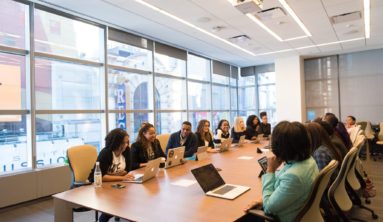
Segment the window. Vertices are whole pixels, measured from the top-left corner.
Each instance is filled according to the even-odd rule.
[[[28,38],[26,38],[29,32],[28,27],[29,27],[26,19],[29,15],[28,10],[28,6],[24,4],[13,1],[7,0],[2,0],[0,3],[0,8],[2,9],[0,15],[0,45],[2,45],[15,48],[26,49],[28,48],[27,42]]]
[[[191,79],[205,81],[210,81],[210,60],[200,57],[190,54],[188,54],[188,78]]]
[[[213,106],[213,110],[230,110],[230,88],[227,86],[217,85],[213,84],[212,87],[212,94]]]
[[[155,54],[155,72],[158,73],[172,75],[172,76],[185,77],[186,73],[186,61],[182,60],[165,55],[161,54]]]
[[[113,65],[121,66],[129,68],[150,71],[152,70],[152,52],[149,50],[121,43],[115,41],[109,40],[108,43],[108,64]]]
[[[258,114],[262,111],[267,111],[268,121],[273,127],[277,124],[276,117],[276,97],[275,76],[275,72],[266,72],[264,73],[258,73],[257,76],[259,103],[259,107]]]
[[[207,83],[203,83],[188,81],[188,93],[189,109],[194,110],[210,110],[211,106],[211,99],[210,97],[211,93],[210,88],[210,84]]]
[[[135,112],[131,113],[121,112],[112,112],[114,113],[109,113],[109,129],[111,130],[116,128],[120,128],[125,129],[128,133],[130,137],[130,143],[134,143],[138,135],[139,129],[141,128],[141,124],[144,122],[154,123],[154,117],[153,113],[143,112]]]
[[[157,134],[161,134],[172,133],[180,130],[183,121],[187,120],[187,116],[186,112],[162,112],[158,113],[157,121],[155,125],[156,127],[156,132]]]
[[[44,110],[84,110],[101,109],[102,93],[101,85],[102,81],[100,68],[82,65],[59,61],[55,61],[44,59],[36,59],[35,68],[36,78],[35,82],[36,94],[36,108]]]
[[[165,77],[155,76],[156,90],[156,94],[155,92],[156,100],[156,106],[158,110],[186,110],[186,81],[182,79],[176,79]]]
[[[61,16],[37,9],[35,12],[35,21],[34,25],[35,31],[34,35],[35,39],[35,47],[36,51],[79,59],[98,62],[102,62],[104,58],[103,50],[104,48],[104,30],[96,26]]]
[[[193,132],[196,132],[198,125],[199,121],[203,119],[205,119],[209,121],[210,123],[210,129],[212,129],[211,117],[211,113],[206,111],[202,111],[204,112],[189,112],[189,119],[192,124],[192,128]]]

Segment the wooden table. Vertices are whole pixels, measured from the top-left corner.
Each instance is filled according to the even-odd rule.
[[[73,221],[72,207],[82,206],[110,214],[133,221],[154,221],[158,220],[167,221],[232,221],[242,216],[244,207],[249,203],[257,198],[261,197],[261,180],[257,177],[260,171],[260,167],[257,161],[263,154],[256,153],[257,147],[262,147],[262,144],[245,144],[243,147],[233,148],[226,152],[209,154],[207,159],[200,161],[189,161],[183,165],[167,169],[161,169],[156,177],[142,184],[137,184],[123,183],[127,187],[123,189],[115,189],[110,186],[116,182],[104,182],[102,188],[95,188],[92,186],[84,186],[54,195],[55,222]],[[206,196],[198,183],[185,187],[178,186],[171,184],[181,179],[195,180],[190,170],[207,164],[212,162],[214,166],[222,169],[220,173],[226,183],[238,184],[251,187],[250,190],[233,200],[229,200]],[[249,160],[237,159],[242,156],[250,156],[255,158]]]

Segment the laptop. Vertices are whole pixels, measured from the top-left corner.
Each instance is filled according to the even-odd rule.
[[[229,138],[221,142],[221,145],[219,146],[219,150],[217,151],[222,152],[228,151],[232,144],[232,140],[234,139],[231,138]]]
[[[165,168],[168,168],[176,166],[184,163],[186,161],[182,158],[184,158],[185,148],[185,146],[181,146],[183,147],[179,147],[171,149],[168,150],[167,157],[165,164]]]
[[[152,178],[156,176],[157,172],[158,172],[161,161],[161,158],[157,158],[148,162],[145,168],[144,174],[135,174],[135,179],[133,180],[125,180],[122,182],[137,183],[143,183]]]
[[[230,184],[226,184],[216,169],[212,164],[209,164],[204,166],[191,170],[192,173],[203,190],[207,196],[212,196],[227,199],[234,199],[250,189],[250,187],[243,186]]]
[[[240,136],[238,143],[232,144],[231,147],[239,147],[243,145],[244,143],[245,145],[245,135],[241,135],[243,136]]]
[[[199,161],[206,159],[207,157],[207,151],[208,147],[206,146],[201,146],[199,147],[198,148],[196,154],[196,160],[201,160]]]

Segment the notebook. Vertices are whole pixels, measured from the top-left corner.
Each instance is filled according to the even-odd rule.
[[[133,180],[125,180],[122,182],[137,183],[143,183],[152,178],[156,176],[157,172],[158,172],[161,161],[161,158],[157,158],[148,162],[145,168],[144,174],[135,174],[135,179]]]
[[[192,173],[203,190],[207,196],[212,196],[227,199],[234,199],[240,195],[244,193],[250,189],[250,187],[243,186],[230,184],[226,184],[220,175],[217,170],[212,164],[210,164],[191,170]]]
[[[168,150],[167,157],[165,164],[165,168],[168,168],[176,166],[184,163],[185,162],[184,158],[185,146],[181,146],[183,147],[179,147],[171,149]]]

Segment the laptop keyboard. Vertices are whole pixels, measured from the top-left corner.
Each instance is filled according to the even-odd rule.
[[[223,195],[237,187],[229,185],[225,185],[225,186],[213,192],[213,193],[221,195]]]

